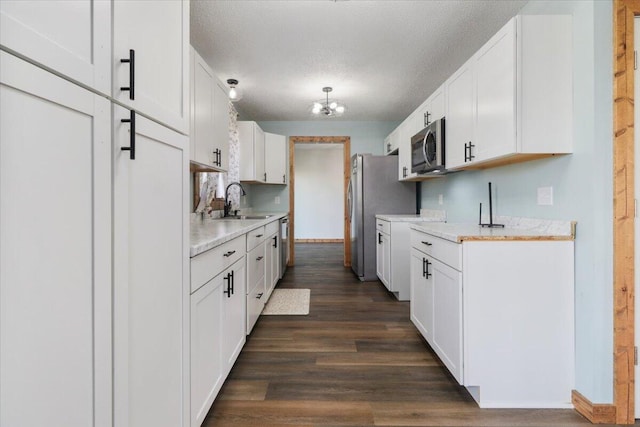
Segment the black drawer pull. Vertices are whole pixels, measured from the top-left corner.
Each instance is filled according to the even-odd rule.
[[[263,293],[259,293],[258,295],[257,293],[256,299],[261,299],[261,298],[263,295]]]
[[[229,273],[223,279],[227,284],[227,290],[224,290],[223,293],[227,295],[228,298],[230,298],[232,293],[231,282],[231,274]]]
[[[130,67],[129,72],[129,86],[119,88],[123,91],[129,91],[129,99],[134,101],[135,97],[135,52],[132,48],[129,51],[129,58],[119,60],[122,63],[129,63]]]
[[[257,238],[259,238],[263,236],[263,234],[260,234],[255,236]]]
[[[421,243],[427,246],[432,246],[432,243],[425,241],[421,241]]]
[[[429,273],[429,265],[433,264],[431,263],[425,259],[426,263],[425,270],[425,278],[428,279],[432,276],[432,273]]]
[[[425,277],[426,275],[426,259],[424,258],[422,258],[422,277]]]
[[[223,254],[224,257],[228,257],[236,253],[236,250],[231,250],[233,251],[229,251]]]
[[[256,261],[259,261],[263,259],[263,256],[260,256],[256,258]]]
[[[382,244],[382,234],[380,233],[378,233],[378,244]]]
[[[273,247],[276,248],[278,247],[278,237],[277,235],[273,237],[274,243]]]
[[[130,123],[130,147],[121,147],[121,151],[130,151],[130,160],[135,160],[135,150],[136,118],[135,111],[130,110],[130,119],[121,119],[121,123]]]

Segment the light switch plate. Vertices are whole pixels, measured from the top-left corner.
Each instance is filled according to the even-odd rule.
[[[537,190],[537,204],[540,205],[549,206],[553,205],[553,187],[550,186],[546,187],[539,187]]]

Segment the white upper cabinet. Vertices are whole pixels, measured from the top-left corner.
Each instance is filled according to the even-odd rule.
[[[113,98],[140,113],[186,134],[189,128],[188,112],[189,108],[188,100],[189,16],[189,1],[114,1],[112,5],[113,11]]]
[[[414,114],[406,119],[397,129],[398,135],[398,153],[399,175],[399,180],[411,180],[417,176],[417,174],[411,171],[412,166],[411,149],[411,137],[417,133],[415,129],[415,115],[418,112],[414,112]]]
[[[190,129],[190,138],[191,150],[190,159],[196,169],[204,171],[224,171],[228,169],[229,137],[229,103],[226,92],[208,65],[192,47],[190,54],[191,66],[190,72],[191,78],[190,90],[191,94]]]
[[[270,184],[287,184],[286,169],[286,163],[287,151],[286,136],[269,133],[265,133],[265,164],[266,182]]]
[[[396,129],[386,137],[383,143],[383,153],[386,155],[393,154],[397,154],[399,139],[399,133]]]
[[[89,0],[59,1],[45,1],[3,0],[0,4],[0,44],[3,48],[15,53],[45,68],[53,71],[105,95],[110,94],[111,30],[111,3],[107,1]]]
[[[445,115],[445,85],[442,85],[417,109],[414,116],[415,120],[416,133],[436,120],[443,118]]]
[[[523,16],[513,18],[446,82],[447,91],[446,138],[446,165],[448,169],[465,168],[482,168],[534,159],[552,155],[572,152],[572,33],[570,16]]]
[[[446,83],[446,88],[448,99],[445,123],[446,129],[445,145],[446,149],[445,164],[448,169],[455,168],[462,165],[467,161],[469,147],[475,139],[474,134],[475,103],[474,100],[474,77],[473,62],[468,60]]]
[[[237,121],[240,152],[240,180],[265,183],[265,166],[264,162],[265,144],[265,133],[254,121]]]

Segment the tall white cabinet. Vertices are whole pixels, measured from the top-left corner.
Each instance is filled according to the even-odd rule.
[[[77,1],[4,1],[0,3],[0,163],[0,337],[0,425],[17,426],[43,425],[72,427],[103,426],[189,425],[188,246],[188,118],[188,2]],[[121,62],[129,59],[129,50],[134,50],[135,62]]]
[[[111,397],[110,315],[111,311],[111,192],[110,107],[107,100],[7,53],[0,52],[0,247],[0,426],[103,426],[110,425]]]

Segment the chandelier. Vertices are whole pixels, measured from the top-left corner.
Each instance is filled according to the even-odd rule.
[[[333,117],[342,115],[345,111],[345,107],[343,104],[339,104],[337,101],[329,99],[329,93],[333,89],[330,87],[325,87],[321,90],[326,93],[326,99],[314,102],[311,112],[315,115],[323,115],[327,117]]]

